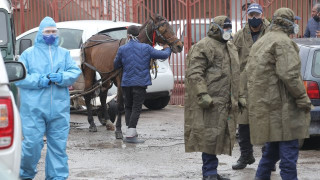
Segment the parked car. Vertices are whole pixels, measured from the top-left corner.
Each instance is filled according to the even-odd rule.
[[[126,38],[127,27],[131,25],[136,25],[140,26],[140,24],[133,23],[127,22],[117,22],[102,20],[83,20],[79,21],[73,21],[61,22],[57,23],[57,28],[59,29],[60,45],[66,49],[70,50],[71,55],[80,67],[80,48],[81,44],[85,42],[89,38],[93,35],[97,33],[102,33],[107,34],[116,39]],[[158,74],[156,79],[152,78],[152,85],[148,87],[146,99],[144,103],[145,106],[150,109],[161,109],[165,107],[169,103],[171,92],[173,88],[173,74],[170,68],[168,61],[158,61]],[[17,42],[16,51],[19,52],[19,45],[21,39],[31,39],[33,45],[38,28],[34,28],[24,33],[17,37]],[[78,81],[73,85],[77,87],[76,89],[84,89],[84,81],[81,75]],[[116,93],[116,88],[114,86],[108,91],[114,94]],[[101,77],[98,74],[97,72],[97,77]],[[98,104],[101,102],[97,99]]]
[[[192,38],[191,36],[192,41],[191,43],[192,45],[196,43],[206,36],[210,26],[212,19],[206,18],[208,19],[191,19],[191,30]],[[181,52],[176,54],[172,54],[170,58],[170,64],[171,68],[173,71],[175,76],[175,80],[180,80],[184,81],[185,69],[185,59],[187,54],[185,52],[185,48],[188,46],[184,46],[184,48]],[[185,42],[185,36],[187,36],[187,21],[185,20],[179,20],[175,21],[170,21],[171,26],[172,25],[174,32],[178,33],[177,34],[177,37],[183,42]],[[237,33],[235,32],[239,30],[245,25],[246,21],[243,21],[241,26],[240,21],[235,22],[233,19],[232,24],[232,29],[233,33]]]
[[[320,92],[319,88],[320,82],[320,39],[314,38],[302,38],[300,39],[293,39],[298,45],[300,49],[301,67],[301,73],[305,86],[308,95],[314,108],[311,111],[311,121],[309,131],[310,136],[320,136]]]
[[[7,177],[11,177],[18,180],[19,171],[20,167],[21,151],[21,145],[22,135],[21,130],[21,122],[19,112],[15,102],[13,94],[10,88],[10,82],[12,82],[24,79],[26,75],[26,70],[24,66],[21,62],[13,61],[6,61],[5,64],[1,55],[0,58],[0,164],[1,168],[0,175],[1,179]]]

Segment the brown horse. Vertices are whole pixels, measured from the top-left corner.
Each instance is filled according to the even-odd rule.
[[[115,40],[108,36],[101,34],[97,34],[88,39],[83,45],[81,49],[82,65],[82,70],[85,81],[85,90],[88,91],[94,87],[92,87],[95,81],[96,70],[101,75],[102,87],[99,95],[102,109],[102,116],[107,120],[107,115],[105,111],[106,107],[106,100],[108,89],[114,84],[118,87],[117,90],[118,115],[116,125],[116,129],[115,133],[117,139],[122,139],[121,122],[121,114],[124,109],[123,98],[121,86],[122,69],[114,69],[114,60],[119,47],[125,43],[127,39]],[[167,20],[163,17],[158,15],[154,15],[141,27],[138,38],[141,43],[146,43],[150,45],[154,43],[168,44],[174,53],[181,52],[183,47],[182,42],[177,38],[175,33]],[[93,93],[89,93],[84,96],[88,113],[89,131],[96,133],[97,129],[93,119],[91,101]],[[106,125],[108,130],[114,130],[113,124],[108,120]]]

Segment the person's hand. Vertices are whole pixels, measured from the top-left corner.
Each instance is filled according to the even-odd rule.
[[[170,48],[170,46],[166,44],[164,44],[163,47],[163,49]]]
[[[311,101],[310,101],[309,97],[305,96],[301,97],[303,98],[296,99],[296,103],[298,108],[301,109],[305,110],[306,112],[310,112],[310,111],[312,107]]]
[[[46,77],[48,76],[43,75],[45,76],[43,76],[40,78],[38,86],[41,88],[45,88],[51,86],[49,84],[50,80]]]
[[[198,98],[198,105],[202,108],[209,108],[212,104],[213,106],[213,100],[210,96],[209,94],[202,94],[204,95],[200,95]]]
[[[246,107],[247,106],[246,99],[242,97],[241,96],[238,100],[238,105],[240,113],[244,112],[243,111]]]
[[[50,73],[49,75],[49,79],[53,82],[57,83],[61,83],[62,81],[62,73]]]

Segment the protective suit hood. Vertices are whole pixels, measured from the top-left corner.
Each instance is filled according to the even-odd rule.
[[[209,29],[207,33],[208,36],[216,40],[221,42],[225,42],[222,38],[222,34],[218,26],[214,24],[218,24],[221,28],[223,28],[225,20],[229,17],[225,16],[218,16],[213,19],[213,22],[215,23],[210,23],[210,25]]]
[[[273,18],[270,26],[270,30],[272,31],[276,30],[275,31],[279,30],[284,32],[289,35],[293,33],[291,28],[290,28],[293,24],[294,22],[297,18],[292,10],[288,8],[281,8],[277,10],[276,10],[273,16]],[[291,21],[292,23],[288,22]]]
[[[47,45],[44,40],[43,37],[42,33],[45,28],[48,27],[56,27],[56,23],[55,22],[52,18],[47,16],[48,17],[46,17],[40,22],[39,29],[37,33],[37,35],[35,39],[35,45],[39,45],[41,44],[43,45]],[[57,39],[56,37],[54,44],[53,42],[53,46],[56,46],[57,48],[59,41],[59,36],[57,36]]]

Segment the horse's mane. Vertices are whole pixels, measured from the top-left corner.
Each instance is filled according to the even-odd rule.
[[[163,16],[157,15],[156,14],[155,18],[157,21],[158,22],[159,21],[166,20]],[[146,27],[149,22],[151,18],[150,18],[141,26],[139,31],[141,31]]]

